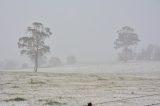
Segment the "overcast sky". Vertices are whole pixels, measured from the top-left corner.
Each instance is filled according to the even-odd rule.
[[[20,51],[17,47],[17,42],[19,37],[25,36],[26,28],[34,22],[42,22],[45,26],[50,27],[52,32],[53,32],[53,36],[49,39],[51,50],[50,56],[57,56],[64,60],[68,55],[75,55],[79,61],[85,62],[95,62],[114,61],[116,58],[117,51],[113,49],[113,43],[118,34],[115,32],[123,26],[129,26],[135,29],[135,32],[139,34],[141,41],[139,48],[151,43],[156,44],[160,44],[160,0],[0,0],[0,60],[9,59],[19,61],[25,60],[27,59],[20,55]]]

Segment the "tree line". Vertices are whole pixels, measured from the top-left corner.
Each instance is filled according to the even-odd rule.
[[[51,67],[58,67],[68,65],[75,65],[77,64],[77,60],[75,56],[67,56],[65,61],[63,61],[58,57],[52,56],[54,57],[48,57],[42,56],[44,57],[39,57],[38,62],[38,67],[42,68]],[[18,62],[13,60],[0,60],[0,69],[17,69],[21,68],[24,69],[31,68],[32,66],[32,65],[25,62],[21,63]],[[31,59],[31,63],[33,64],[34,63]]]
[[[40,64],[44,64],[42,63],[45,62],[46,58],[45,56],[49,51],[50,53],[50,48],[49,46],[45,44],[45,40],[51,36],[52,36],[52,31],[51,33],[50,28],[46,27],[41,23],[37,22],[34,22],[31,26],[27,28],[27,32],[25,36],[18,39],[18,48],[22,50],[21,51],[20,53],[23,55],[27,55],[34,64],[34,71],[37,72],[37,70]],[[150,45],[146,48],[142,49],[139,53],[136,53],[134,49],[132,49],[139,45],[138,44],[140,41],[138,34],[137,33],[136,34],[134,29],[128,26],[124,26],[119,30],[117,31],[118,37],[114,42],[114,47],[116,50],[121,49],[121,53],[120,51],[118,55],[118,60],[128,62],[126,61],[135,60],[160,60],[160,47],[156,46]],[[52,66],[57,66],[61,64],[61,60],[57,57],[52,57],[50,60],[50,66],[52,63]],[[69,64],[73,64],[76,63],[76,58],[73,56],[69,56],[68,58],[67,56],[67,61]]]
[[[136,60],[140,61],[138,60],[147,61],[145,60],[152,61],[150,60],[155,61],[160,61],[160,46],[156,45],[150,44],[145,48],[143,48],[138,52],[137,53],[135,49],[138,45],[138,44],[140,41],[139,37],[137,33],[135,33],[134,29],[128,26],[125,26],[123,27],[119,30],[117,31],[118,35],[118,37],[115,41],[114,43],[115,47],[113,47],[117,50],[118,49],[122,49],[122,50],[118,55],[118,60],[128,62],[126,61]]]

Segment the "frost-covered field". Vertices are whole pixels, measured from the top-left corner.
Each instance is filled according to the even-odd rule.
[[[77,66],[69,66],[53,68],[44,69],[40,69],[38,73],[31,73],[32,69],[22,70],[16,70],[0,71],[0,106],[85,106],[88,102],[92,102],[94,106],[154,106],[160,106],[160,63],[156,62],[144,62],[142,63],[117,63],[98,65],[91,65],[85,66],[81,65]]]

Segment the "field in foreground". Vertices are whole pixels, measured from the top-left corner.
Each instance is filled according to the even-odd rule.
[[[0,106],[83,106],[90,102],[94,104],[93,106],[160,106],[160,75],[158,72],[142,73],[121,73],[123,72],[115,73],[50,73],[42,72],[38,73],[26,72],[18,72],[0,71]]]
[[[14,72],[1,72],[0,93],[0,106],[15,106],[12,104],[16,104],[16,106],[73,106],[82,106],[88,103],[86,102],[91,102],[97,106],[144,106],[149,104],[153,104],[160,103],[160,95],[156,95],[160,93],[160,75],[150,74],[151,75],[145,74],[107,74],[68,74],[40,73],[15,72]],[[131,98],[132,99],[113,102],[109,102],[108,101],[118,100],[127,98]],[[145,96],[143,95],[151,95],[146,97],[138,98],[132,98],[135,97]],[[108,102],[100,105],[96,103],[104,103],[102,102]]]

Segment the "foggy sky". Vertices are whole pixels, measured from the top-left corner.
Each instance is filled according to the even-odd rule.
[[[139,47],[142,47],[146,45],[151,43],[155,44],[159,44],[160,38],[160,0],[0,0],[0,60],[9,59],[23,62],[28,59],[20,55],[20,51],[17,46],[17,42],[19,37],[25,36],[26,28],[34,22],[42,22],[45,26],[50,27],[53,34],[49,40],[49,44],[51,48],[51,53],[48,54],[51,56],[57,56],[64,60],[67,56],[71,55],[75,55],[79,61],[84,62],[96,62],[115,61],[117,52],[114,48],[113,42],[118,37],[116,31],[120,29],[123,26],[129,26],[135,29],[135,31],[139,36],[140,40]]]

